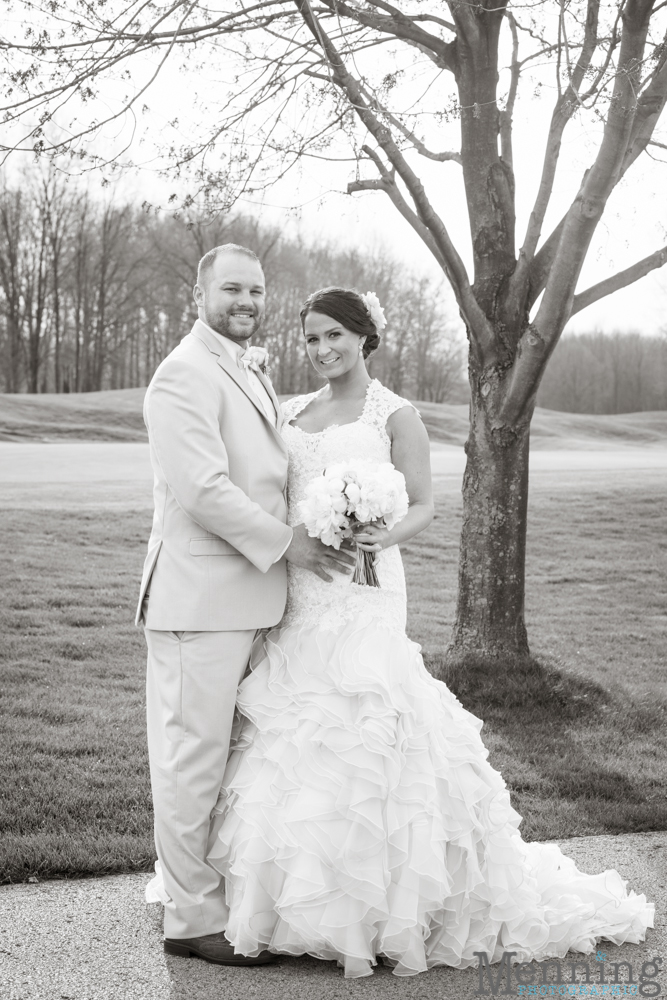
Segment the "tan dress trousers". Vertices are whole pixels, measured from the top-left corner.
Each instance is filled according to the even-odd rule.
[[[237,689],[248,663],[256,630],[179,632],[145,629],[148,652],[147,683],[147,728],[154,815],[156,849],[170,901],[164,907],[164,933],[168,938],[189,938],[218,932],[226,928],[228,914],[220,874],[206,863],[211,812],[217,800],[227,760]]]

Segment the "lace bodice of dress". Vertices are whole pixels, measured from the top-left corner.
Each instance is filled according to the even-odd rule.
[[[391,443],[385,427],[389,416],[398,409],[412,404],[384,387],[378,380],[372,380],[368,386],[363,412],[355,422],[330,426],[320,432],[308,433],[290,423],[322,390],[293,398],[283,404],[284,423],[282,433],[289,450],[288,491],[288,523],[293,526],[302,522],[297,503],[303,498],[307,484],[330,464],[355,458],[378,463],[391,461]],[[281,625],[319,625],[325,628],[336,628],[360,614],[384,620],[390,627],[404,630],[406,610],[405,583],[401,558],[397,545],[381,552],[376,563],[381,585],[379,589],[352,584],[349,578],[335,573],[333,584],[327,584],[310,572],[288,564],[288,594],[286,611]]]

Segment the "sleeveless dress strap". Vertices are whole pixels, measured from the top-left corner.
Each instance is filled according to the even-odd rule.
[[[375,378],[369,385],[365,407],[360,420],[373,426],[388,440],[386,429],[386,423],[391,414],[405,407],[411,407],[420,416],[419,411],[410,401],[398,395],[387,388]]]
[[[314,392],[295,396],[283,402],[281,406],[284,422],[288,423],[296,417],[321,390],[317,390]]]

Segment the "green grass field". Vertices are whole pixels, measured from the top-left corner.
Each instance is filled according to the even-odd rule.
[[[31,876],[75,876],[147,869],[152,857],[150,792],[148,787],[143,702],[143,636],[132,624],[132,604],[150,520],[148,512],[118,514],[4,510],[1,559],[2,591],[0,663],[3,767],[0,786],[2,850],[0,880],[17,881]]]
[[[595,485],[575,496],[536,478],[532,491],[529,519],[526,616],[535,662],[526,668],[508,664],[499,669],[473,664],[447,671],[440,656],[454,611],[456,554],[460,515],[458,498],[442,498],[435,525],[404,548],[410,600],[409,631],[423,643],[429,667],[449,684],[465,706],[485,721],[484,736],[493,764],[502,772],[512,792],[513,805],[524,817],[523,836],[536,840],[593,834],[665,829],[667,822],[667,585],[665,569],[667,546],[667,506],[664,501],[666,477],[635,473],[621,486],[614,472],[595,477]]]
[[[574,499],[536,486],[533,492],[528,569],[528,622],[537,664],[519,672],[511,663],[493,671],[473,665],[446,678],[466,706],[485,720],[484,736],[494,765],[501,769],[511,789],[514,804],[525,818],[523,833],[529,839],[665,828],[666,743],[665,710],[665,582],[659,571],[667,537],[667,514],[658,482],[640,479],[620,489],[610,478]],[[0,881],[65,877],[150,869],[153,858],[150,803],[143,718],[144,646],[142,634],[130,624],[150,519],[149,511],[69,511],[4,509],[0,561],[4,584],[0,612],[4,638],[0,651],[3,768],[0,777],[2,850]],[[422,643],[429,663],[437,673],[454,608],[459,497],[443,494],[434,525],[405,548],[410,598],[409,634]]]
[[[664,570],[667,545],[667,472],[656,469],[535,474],[531,483],[526,613],[535,662],[521,669],[509,662],[492,669],[474,662],[457,671],[443,669],[442,656],[453,617],[461,510],[459,493],[441,482],[434,525],[404,548],[409,594],[409,634],[422,644],[429,667],[447,681],[466,707],[485,720],[483,734],[493,764],[504,773],[528,840],[667,828],[667,583]],[[131,623],[152,512],[120,483],[103,500],[104,484],[83,502],[75,484],[50,491],[47,483],[0,489],[0,631],[0,749],[4,766],[0,774],[0,882],[149,870],[153,862],[152,823],[144,724],[144,640]],[[625,426],[626,443],[651,445],[660,434],[662,415],[643,414],[607,419],[541,415],[550,448],[562,447],[575,433],[587,434],[585,447],[617,441]],[[102,438],[119,440],[136,417],[139,389],[118,394],[96,394]],[[24,400],[40,429],[53,430],[46,417],[53,400]],[[440,423],[440,440],[455,416],[443,410],[426,417]],[[80,428],[78,410],[87,403],[74,397],[67,404]]]

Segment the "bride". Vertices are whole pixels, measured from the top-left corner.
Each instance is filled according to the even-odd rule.
[[[417,645],[406,636],[406,585],[398,545],[426,527],[432,519],[428,437],[414,406],[369,377],[364,361],[377,347],[384,318],[376,298],[337,287],[313,293],[302,309],[301,320],[310,362],[327,383],[319,390],[284,403],[283,434],[289,450],[289,522],[296,525],[306,484],[332,463],[353,458],[392,463],[404,474],[410,499],[409,514],[391,530],[373,525],[357,536],[357,545],[375,554],[380,588],[361,586],[342,575],[314,574],[289,564],[288,604],[282,623],[256,642],[251,671],[239,686],[236,733],[212,827],[208,862],[225,877],[229,919],[226,935],[237,952],[255,956],[263,950],[339,961],[348,977],[368,976],[380,956],[400,976],[414,975],[438,964],[462,968],[477,964],[477,951],[498,962],[506,951],[515,952],[517,962],[563,956],[570,949],[590,953],[601,936],[616,943],[640,942],[653,922],[653,905],[627,889],[616,871],[586,876],[552,844],[524,843],[502,776],[490,767],[480,733],[482,722],[465,710],[450,691],[426,671]]]

